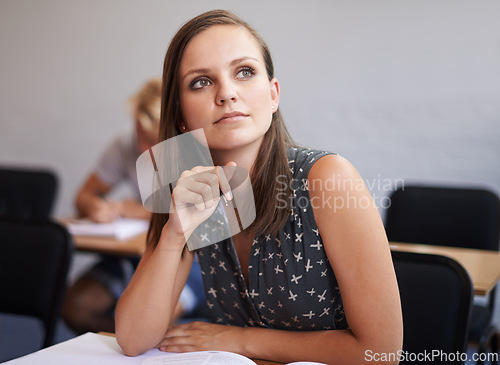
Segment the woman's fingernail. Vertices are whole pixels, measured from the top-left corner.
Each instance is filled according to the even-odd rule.
[[[233,198],[233,196],[232,191],[228,191],[226,194],[227,199],[231,201]]]

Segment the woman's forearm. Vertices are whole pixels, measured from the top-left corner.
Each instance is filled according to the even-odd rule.
[[[242,334],[239,339],[242,355],[256,359],[267,359],[286,363],[296,361],[313,361],[331,364],[357,364],[370,363],[368,354],[379,353],[383,353],[396,359],[401,346],[395,340],[394,344],[374,339],[364,341],[355,337],[350,330],[310,331],[292,331],[278,330],[263,328],[249,327],[242,329]],[[398,360],[385,362],[383,364],[397,364]]]
[[[156,346],[163,337],[169,326],[175,304],[182,285],[176,284],[176,280],[182,280],[178,275],[180,267],[185,261],[191,259],[186,255],[182,256],[183,243],[182,239],[174,236],[165,229],[156,248],[150,253],[146,253],[144,258],[145,262],[140,264],[134,276],[118,303],[115,315],[115,321],[117,341],[127,355],[134,356],[144,352]]]

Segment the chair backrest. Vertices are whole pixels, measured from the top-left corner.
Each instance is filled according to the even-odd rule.
[[[386,230],[389,241],[409,242],[490,250],[498,250],[499,246],[500,222],[500,205],[498,197],[490,191],[475,189],[466,189],[410,186],[401,188],[395,191],[390,198],[391,204],[387,211],[386,222]]]
[[[67,275],[73,249],[73,243],[70,235],[64,227],[56,223],[48,221],[34,221],[7,219],[0,219],[0,312],[18,314],[35,317],[41,320],[45,329],[43,348],[52,344],[57,321],[60,317],[62,303],[65,291]]]
[[[473,288],[471,280],[465,269],[453,259],[444,256],[402,252],[392,252],[394,265],[399,287],[403,314],[404,334],[403,350],[411,354],[422,354],[426,352],[441,351],[445,354],[458,353],[465,353],[469,321],[473,299]],[[463,364],[463,361],[446,361],[442,358],[437,358],[435,363],[450,363]],[[402,363],[420,363],[409,357]]]
[[[28,219],[40,219],[47,218],[52,212],[57,191],[58,185],[58,180],[56,176],[52,171],[46,170],[20,169],[0,168],[0,217],[12,217]]]

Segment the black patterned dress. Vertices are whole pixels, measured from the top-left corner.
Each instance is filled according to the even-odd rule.
[[[336,278],[327,257],[314,218],[309,198],[307,177],[312,166],[319,158],[332,153],[323,151],[297,148],[289,148],[287,152],[293,179],[294,203],[290,219],[277,236],[273,237],[269,235],[256,237],[253,242],[249,259],[248,286],[245,281],[232,238],[197,250],[202,272],[208,307],[214,323],[241,326],[257,326],[269,328],[291,330],[324,330],[347,329],[348,327]]]

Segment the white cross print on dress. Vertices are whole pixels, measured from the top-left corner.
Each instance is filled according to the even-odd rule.
[[[289,291],[290,297],[287,299],[290,299],[294,301],[296,301],[297,296],[298,296],[297,294],[293,294],[290,289]]]
[[[223,271],[227,271],[226,267],[225,266],[225,262],[221,261],[219,261],[219,267],[221,267],[225,270]]]
[[[324,300],[326,300],[325,295],[327,291],[326,288],[323,293],[324,294],[318,295],[319,301],[320,302]]]
[[[252,298],[253,300],[255,296],[259,296],[259,293],[256,293],[254,288],[253,290],[252,288],[252,292],[249,293],[249,294]]]
[[[210,267],[211,271],[210,274],[216,274],[216,272],[215,267],[211,266]]]
[[[217,297],[216,292],[218,291],[213,289],[215,288],[210,288],[210,291],[209,289],[208,293],[213,295],[215,299]]]
[[[272,293],[273,287],[267,289],[267,293],[268,295],[272,295]]]
[[[328,269],[325,270],[321,272],[321,277],[326,277],[327,275],[326,276],[327,272]]]
[[[295,322],[299,322],[297,314],[296,316],[292,317],[292,320]]]
[[[275,269],[276,274],[280,273],[278,272],[283,272],[283,270],[279,268],[279,265],[277,265]]]
[[[207,300],[206,302],[208,307],[211,309],[213,309],[211,308],[215,305],[211,303]]]
[[[314,295],[315,291],[315,289],[313,288],[309,291],[305,291],[308,293],[312,296]]]
[[[295,235],[296,237],[295,242],[302,242],[302,237],[304,232],[300,233],[300,235],[296,233]]]
[[[256,256],[260,254],[260,248],[257,248],[254,253],[254,256]]]
[[[303,259],[302,256],[301,252],[300,252],[297,254],[293,253],[293,254],[295,257],[297,261],[298,262]]]
[[[317,248],[318,252],[323,245],[319,242],[319,239],[316,244],[311,244],[310,247],[313,248]]]
[[[312,319],[313,316],[315,316],[315,312],[314,314],[311,310],[308,314],[303,314],[304,317],[309,317],[307,318]]]
[[[207,236],[208,236],[208,233],[204,234],[201,234],[201,239],[202,243],[204,241],[210,242]]]
[[[318,316],[321,317],[324,315],[329,315],[329,312],[330,308],[324,308],[323,311],[324,312],[320,315]]]
[[[302,275],[298,276],[296,276],[292,274],[292,278],[291,281],[296,283],[297,284],[298,284],[298,280],[302,278]]]
[[[216,253],[214,252],[212,252],[210,256],[211,258],[215,259],[216,257]]]
[[[258,304],[259,309],[261,309],[265,307],[265,305],[263,301],[262,302]]]
[[[305,267],[307,273],[309,270],[310,269],[314,268],[312,267],[314,266],[310,265],[310,260],[309,258]]]
[[[319,236],[319,229],[312,229],[312,231],[317,235],[315,236]]]

